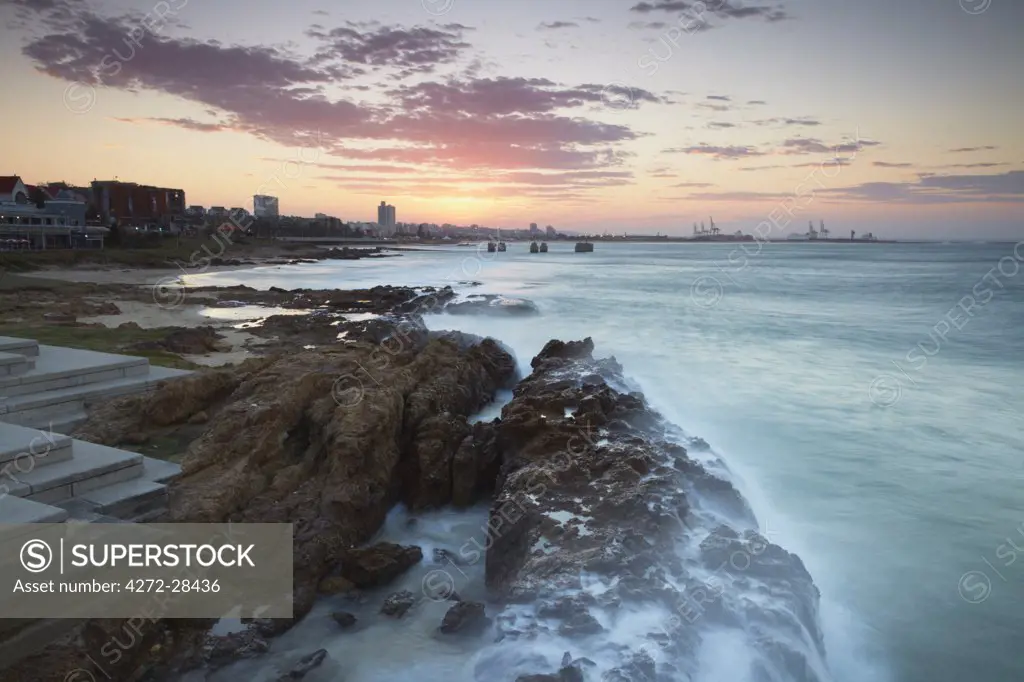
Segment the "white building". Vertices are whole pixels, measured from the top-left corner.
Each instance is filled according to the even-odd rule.
[[[28,203],[29,199],[29,190],[24,184],[19,176],[0,176],[0,203],[15,204],[21,204]]]
[[[382,201],[378,207],[378,216],[377,223],[380,229],[381,236],[388,237],[392,236],[397,232],[396,212],[395,207],[386,203],[385,201]]]
[[[279,198],[265,195],[254,195],[254,208],[253,215],[257,218],[276,218],[280,216],[279,209]]]

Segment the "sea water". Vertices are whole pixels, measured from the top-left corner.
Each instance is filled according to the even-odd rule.
[[[529,254],[527,243],[512,243],[505,254],[458,246],[405,252],[402,258],[325,262],[190,277],[205,284],[246,284],[256,287],[356,288],[376,285],[451,286],[461,295],[494,294],[530,299],[541,309],[539,317],[428,316],[429,326],[495,336],[514,350],[523,373],[547,339],[594,338],[598,355],[615,355],[655,408],[692,434],[702,437],[727,461],[768,538],[801,556],[820,589],[829,664],[836,680],[864,682],[1018,682],[1024,678],[1024,476],[1024,247],[1011,244],[597,244],[594,254],[576,254],[569,243],[553,243],[548,254]],[[727,635],[705,638],[700,667],[707,682],[742,680],[749,666]]]

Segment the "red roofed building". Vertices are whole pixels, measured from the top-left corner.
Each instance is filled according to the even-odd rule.
[[[22,181],[19,176],[0,176],[0,203],[16,203],[23,204],[28,203],[30,190]]]

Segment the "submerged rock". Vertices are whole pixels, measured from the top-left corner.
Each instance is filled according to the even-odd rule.
[[[321,665],[329,653],[324,649],[320,649],[310,654],[305,656],[298,661],[289,672],[279,677],[276,682],[286,682],[303,679],[309,673]]]
[[[451,314],[468,315],[526,316],[539,314],[539,310],[534,302],[524,299],[517,299],[494,295],[473,295],[462,301],[448,303],[444,308],[444,312]]]
[[[339,611],[331,614],[332,619],[343,629],[347,629],[350,628],[356,624],[357,620],[356,616],[347,612]]]
[[[460,601],[448,610],[439,629],[443,634],[454,634],[458,633],[469,634],[479,633],[487,627],[489,620],[486,615],[484,604],[478,602]]]
[[[402,618],[415,604],[417,600],[413,593],[406,590],[404,590],[390,595],[383,604],[380,610],[381,614],[397,618]]]

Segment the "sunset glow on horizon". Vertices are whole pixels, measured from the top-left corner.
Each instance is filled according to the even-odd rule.
[[[9,103],[0,114],[6,141],[2,174],[19,174],[27,182],[121,180],[185,189],[188,204],[249,207],[254,193],[280,196],[282,213],[311,216],[318,211],[354,221],[373,221],[381,199],[397,206],[398,220],[524,228],[532,222],[578,231],[689,234],[694,223],[713,217],[725,232],[748,232],[810,183],[814,190],[776,237],[825,219],[834,232],[865,231],[902,239],[1018,238],[1024,236],[1024,42],[1024,4],[1007,0],[811,1],[565,0],[561,2],[466,0],[378,0],[374,3],[252,0],[0,0]]]

